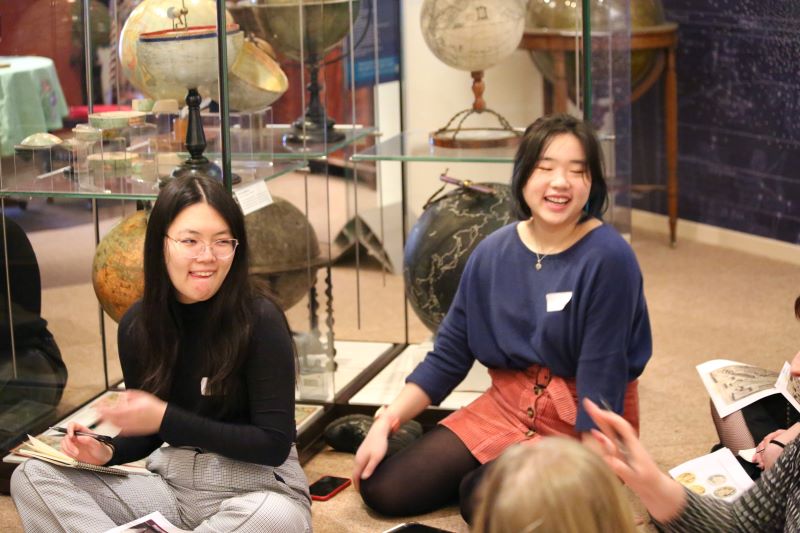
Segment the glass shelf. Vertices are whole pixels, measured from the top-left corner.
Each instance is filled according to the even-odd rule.
[[[137,200],[148,200],[155,199],[158,193],[157,181],[139,181],[128,176],[93,179],[93,185],[83,185],[76,179],[69,177],[64,170],[69,167],[65,165],[50,172],[36,176],[4,177],[0,178],[0,198],[9,197],[44,197],[91,198]],[[305,167],[308,163],[304,160],[280,161],[238,160],[234,158],[231,169],[242,178],[242,183],[233,187],[235,188],[251,183],[257,179],[270,180]],[[158,167],[161,175],[168,175],[175,163],[166,163]]]
[[[319,143],[297,144],[283,142],[283,136],[293,131],[290,125],[282,124],[278,125],[268,125],[258,130],[258,137],[253,138],[250,132],[232,130],[231,142],[234,147],[233,159],[240,158],[242,152],[246,152],[245,146],[251,146],[260,147],[252,155],[252,159],[269,158],[277,160],[316,159],[323,158],[332,153],[366,138],[374,133],[375,129],[358,125],[342,124],[335,126],[335,131],[344,134],[344,138],[340,141],[332,143]]]
[[[353,161],[380,161],[384,160],[399,161],[465,162],[512,163],[516,150],[516,145],[512,146],[492,148],[468,149],[442,148],[429,143],[429,132],[414,131],[401,133],[355,154],[351,157]]]

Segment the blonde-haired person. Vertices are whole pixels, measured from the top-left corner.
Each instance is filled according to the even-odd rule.
[[[535,446],[517,445],[503,453],[490,468],[477,490],[477,508],[472,529],[473,533],[517,533],[540,532],[567,533],[632,533],[636,532],[632,511],[620,482],[600,457],[573,439],[562,437],[547,437]]]

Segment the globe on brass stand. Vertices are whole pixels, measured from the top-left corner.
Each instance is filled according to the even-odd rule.
[[[475,98],[472,107],[458,112],[445,125],[430,134],[430,141],[433,145],[449,148],[486,148],[516,144],[521,133],[497,112],[487,107],[483,95],[485,87],[484,70],[497,64],[515,51],[522,37],[524,26],[525,4],[522,0],[496,0],[489,2],[482,0],[425,0],[421,6],[420,23],[423,37],[427,46],[438,59],[453,68],[470,72],[473,80],[472,89]],[[499,127],[463,127],[467,117],[488,114],[497,120]]]
[[[284,143],[306,144],[311,143],[334,143],[342,140],[345,135],[334,129],[335,121],[328,116],[320,98],[322,87],[319,81],[319,72],[324,56],[347,36],[360,9],[360,0],[316,0],[312,2],[301,0],[249,0],[249,4],[242,1],[228,8],[235,20],[247,33],[267,41],[277,50],[291,59],[307,63],[309,67],[309,82],[306,88],[309,94],[307,107],[302,116],[293,122],[291,131],[283,136]]]

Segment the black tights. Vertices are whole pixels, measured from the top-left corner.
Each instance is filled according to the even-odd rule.
[[[466,521],[470,522],[473,510],[472,495],[487,467],[479,463],[456,435],[444,426],[438,425],[406,448],[381,462],[370,478],[361,481],[360,491],[365,503],[374,510],[386,516],[408,516],[426,513],[459,501],[462,515]]]

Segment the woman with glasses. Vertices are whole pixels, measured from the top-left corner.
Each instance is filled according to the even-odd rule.
[[[89,428],[70,422],[61,450],[77,460],[96,465],[118,465],[146,457],[150,475],[115,476],[59,467],[31,459],[19,467],[12,476],[12,494],[26,531],[104,531],[157,510],[178,527],[206,532],[240,531],[311,532],[310,501],[306,479],[300,466],[295,445],[294,397],[295,355],[289,328],[282,311],[253,285],[248,275],[248,248],[243,214],[229,193],[216,181],[201,177],[175,178],[161,190],[148,222],[144,250],[145,289],[143,299],[132,306],[120,322],[118,336],[119,353],[127,391],[99,409],[102,419],[122,429],[109,445],[76,431],[91,433]]]

